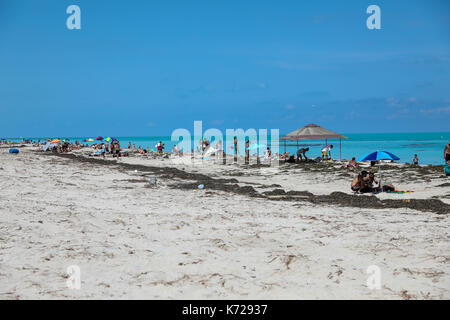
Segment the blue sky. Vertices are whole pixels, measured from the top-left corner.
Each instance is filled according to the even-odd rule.
[[[310,123],[315,123],[339,132],[385,132],[450,131],[450,2],[433,0],[423,1],[281,1],[194,1],[152,1],[0,0],[0,137],[37,136],[90,136],[102,134],[122,136],[170,135],[175,128],[192,129],[194,120],[203,120],[203,128],[279,128],[283,134]],[[71,3],[81,7],[81,30],[68,30],[66,26],[66,9]],[[366,26],[366,9],[371,3],[381,7],[381,30],[368,30]]]

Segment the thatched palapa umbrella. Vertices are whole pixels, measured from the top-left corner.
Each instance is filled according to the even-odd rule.
[[[325,144],[327,144],[327,139],[340,139],[340,160],[341,158],[341,139],[348,139],[348,137],[332,131],[321,127],[315,124],[309,124],[282,137],[281,140],[284,140],[284,146],[286,152],[286,140],[297,141],[297,150],[298,148],[298,140],[306,140],[321,139],[325,139]]]

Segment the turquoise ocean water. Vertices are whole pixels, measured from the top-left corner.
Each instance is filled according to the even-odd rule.
[[[342,139],[342,159],[350,159],[354,157],[358,158],[370,152],[377,151],[389,151],[400,157],[400,162],[411,162],[414,154],[418,154],[419,159],[421,164],[443,164],[443,150],[445,146],[450,140],[450,132],[431,132],[427,133],[395,133],[345,134],[349,139]],[[129,142],[136,145],[151,149],[155,149],[155,144],[161,140],[165,145],[165,151],[171,151],[176,142],[172,142],[170,136],[149,136],[147,137],[114,137],[120,141],[122,147],[127,147]],[[325,140],[300,140],[298,144],[309,146],[310,150],[307,154],[308,157],[314,158],[320,155],[320,149],[325,144]],[[334,159],[340,159],[339,146],[339,140],[329,139],[328,144],[334,144],[332,155]],[[72,142],[96,137],[59,137],[62,138],[68,138]],[[296,152],[296,146],[289,146],[285,149],[291,153]],[[279,152],[284,152],[284,141],[280,141],[279,148]],[[270,144],[270,136],[267,138],[269,147],[275,148]],[[13,139],[6,139],[12,141],[21,141],[21,139],[15,138]],[[297,142],[288,141],[287,144],[296,144]],[[192,138],[192,140],[198,142],[199,138]],[[232,150],[226,150],[227,153],[232,153]],[[30,138],[34,140],[46,138],[40,138]]]

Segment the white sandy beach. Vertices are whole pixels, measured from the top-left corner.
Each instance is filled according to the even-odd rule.
[[[16,155],[10,155],[5,147],[0,150],[0,299],[233,299],[450,299],[450,223],[448,215],[402,208],[370,209],[297,201],[273,200],[211,189],[178,189],[171,186],[183,181],[156,176],[156,186],[148,185],[152,175],[118,166],[107,166],[36,153],[37,148],[25,147]],[[161,168],[171,166],[189,172],[198,172],[214,178],[237,178],[239,186],[252,185],[259,193],[269,189],[267,185],[278,184],[285,190],[308,191],[316,195],[327,194],[337,191],[351,194],[349,178],[335,173],[303,170],[299,168],[260,168],[250,169],[235,165],[219,165],[189,166],[168,160],[131,157],[119,159],[120,163],[140,164]],[[409,194],[378,194],[381,199],[439,199],[449,205],[450,186],[445,186],[449,179],[438,174],[429,181],[421,178],[409,179],[415,172],[396,174],[394,170],[386,173],[402,189],[415,191]],[[81,289],[68,289],[66,268],[75,264],[81,268]],[[367,288],[367,268],[372,265],[379,266],[381,273],[381,289]]]

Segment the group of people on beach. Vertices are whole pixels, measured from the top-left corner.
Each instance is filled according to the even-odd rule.
[[[369,193],[388,192],[392,192],[396,190],[390,181],[378,181],[375,177],[375,173],[364,170],[359,173],[359,174],[355,176],[351,184],[351,190],[357,193]]]
[[[309,160],[306,154],[311,149],[308,147],[302,147],[296,151],[296,154],[292,155],[291,156],[289,152],[286,152],[280,156],[280,158],[285,160],[285,162],[292,163],[294,163],[302,161],[307,161]],[[324,161],[330,161],[332,160],[331,151],[332,150],[334,146],[332,145],[326,145],[321,148],[321,157],[318,157],[314,159],[315,162]]]
[[[98,149],[97,154],[103,156],[105,159],[105,157],[107,153],[112,155],[114,159],[115,158],[118,158],[122,156],[121,151],[120,142],[116,140],[117,141],[111,141],[111,143],[108,142],[99,144],[96,149]]]
[[[97,151],[95,155],[105,156],[106,154],[110,154],[114,157],[128,156],[128,152],[135,152],[141,154],[146,154],[150,151],[142,147],[136,148],[135,144],[128,143],[128,150],[122,153],[119,140],[107,141],[102,141],[97,144],[84,144],[77,141],[70,143],[68,139],[61,140],[57,143],[53,143],[45,150],[60,153],[65,153],[87,147],[93,148]],[[264,160],[275,159],[283,160],[288,163],[296,163],[311,160],[307,157],[307,153],[311,149],[308,147],[303,147],[298,149],[293,156],[289,152],[279,153],[273,153],[268,146],[264,154]],[[221,140],[216,143],[214,147],[207,138],[200,139],[200,141],[197,151],[206,155],[209,149],[212,155],[221,156],[225,156],[225,152],[223,149]],[[321,157],[317,157],[313,159],[316,162],[332,160],[331,152],[334,145],[326,145],[321,148]],[[445,162],[446,175],[450,170],[450,141],[445,145],[443,154]],[[21,143],[28,143],[37,146],[48,144],[51,139],[47,139],[43,143],[41,140],[23,139]],[[251,142],[248,138],[245,142],[245,162],[249,164]],[[235,135],[233,139],[233,152],[236,159],[239,154],[238,139]],[[360,167],[354,156],[344,167],[351,169]],[[160,140],[155,146],[158,154],[164,154],[164,143]],[[180,156],[184,154],[176,144],[172,150],[172,154]],[[414,165],[419,165],[419,157],[415,153],[411,163]],[[12,142],[5,139],[1,139],[0,144],[11,144]],[[372,161],[371,166],[375,165],[377,161]]]

